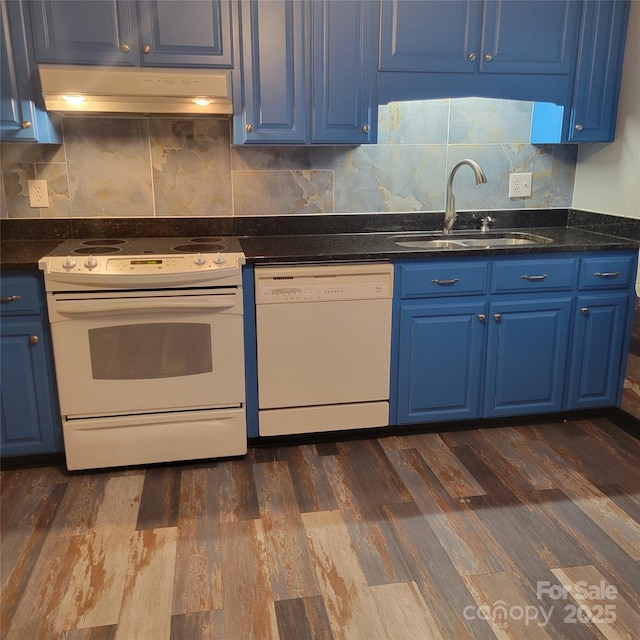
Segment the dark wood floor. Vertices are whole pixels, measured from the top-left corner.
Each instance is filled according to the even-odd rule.
[[[330,638],[376,639],[553,638],[639,638],[640,625],[640,442],[605,418],[588,420],[253,449],[245,459],[73,474],[56,467],[2,471],[1,638],[16,640],[56,639],[75,640],[209,638],[232,640]]]

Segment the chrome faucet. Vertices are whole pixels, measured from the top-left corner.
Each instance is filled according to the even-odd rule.
[[[447,184],[444,224],[443,231],[444,234],[449,234],[453,228],[457,215],[455,207],[455,197],[453,191],[452,185],[454,177],[457,171],[461,166],[466,165],[470,166],[474,173],[476,184],[486,183],[487,179],[482,169],[474,160],[468,159],[463,159],[456,164],[452,169],[449,176]]]

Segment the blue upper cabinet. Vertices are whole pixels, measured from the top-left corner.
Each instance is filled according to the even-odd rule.
[[[307,140],[308,121],[307,88],[309,69],[308,58],[305,54],[308,39],[307,18],[309,7],[307,3],[294,1],[257,2],[249,0],[241,0],[239,10],[239,49],[238,64],[234,72],[234,140],[235,144],[248,143],[285,143],[304,144]]]
[[[478,53],[480,73],[570,74],[574,66],[581,8],[580,3],[575,0],[487,0],[483,6],[481,49]]]
[[[577,66],[572,110],[567,133],[568,142],[589,142],[610,141],[614,139],[626,36],[630,6],[628,1],[591,1],[585,3],[582,25],[582,33]]]
[[[312,1],[312,99],[313,109],[311,143],[367,143],[377,140],[377,111],[374,106],[375,100],[373,92],[375,64],[377,21],[377,3],[369,1],[345,1],[337,2],[329,0],[322,2]]]
[[[480,27],[482,15],[482,4],[476,0],[440,0],[415,2],[407,0],[382,0],[381,12],[380,71],[393,71],[453,73],[472,73],[477,71],[480,46]]]
[[[231,68],[233,64],[231,35],[232,31],[231,24],[230,0],[150,0],[138,2],[139,27],[142,57],[142,65],[151,66],[171,66],[194,67],[210,66]]]
[[[373,90],[375,52],[377,48],[377,2],[354,0],[335,2],[327,0],[287,0],[264,2],[241,0],[239,6],[238,62],[234,72],[234,143],[280,144],[339,143],[354,144],[374,142],[377,128],[377,115]]]
[[[61,144],[62,140],[59,121],[56,116],[50,117],[34,100],[36,93],[33,88],[34,76],[30,62],[29,40],[26,36],[25,25],[24,6],[17,2],[6,2],[2,0],[0,4],[0,28],[3,34],[0,43],[0,142],[32,142]]]
[[[630,2],[626,0],[590,0],[584,3],[576,68],[571,99],[559,104],[538,103],[534,104],[531,143],[557,143],[608,142],[614,140]]]
[[[91,0],[31,0],[30,5],[36,60],[41,63],[88,64],[121,66],[232,67],[232,53],[230,0]]]
[[[533,100],[540,97],[564,100],[568,96],[569,77],[574,68],[582,3],[571,0],[435,0],[382,0],[380,58],[380,103],[396,100],[477,96]]]

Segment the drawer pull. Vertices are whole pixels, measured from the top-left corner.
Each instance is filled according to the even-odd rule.
[[[494,319],[496,322],[500,322],[501,320],[501,314],[497,313],[495,314],[494,315]]]
[[[36,335],[31,335],[29,338],[30,343],[34,344],[38,344],[39,342],[39,337]]]
[[[478,314],[478,320],[482,323],[484,323],[486,319],[486,318],[485,314]]]
[[[437,279],[433,279],[431,282],[434,284],[442,286],[448,286],[453,285],[459,282],[459,278],[455,278],[451,279],[447,279],[443,280]]]
[[[580,310],[583,315],[587,316],[589,313],[589,309],[586,307],[582,307]]]
[[[529,281],[539,281],[548,278],[548,274],[544,274],[540,275],[522,275],[521,278],[522,279]]]
[[[8,303],[21,300],[21,296],[19,295],[13,295],[11,296],[4,296],[0,298],[1,303]]]
[[[596,272],[595,271],[594,276],[604,278],[614,278],[620,275],[620,272]]]

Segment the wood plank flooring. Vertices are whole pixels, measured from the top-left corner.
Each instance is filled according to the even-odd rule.
[[[131,469],[69,473],[55,466],[1,471],[1,637],[6,640],[319,639],[393,640],[526,639],[636,639],[640,637],[640,442],[607,417],[489,428],[250,449],[247,458]]]

